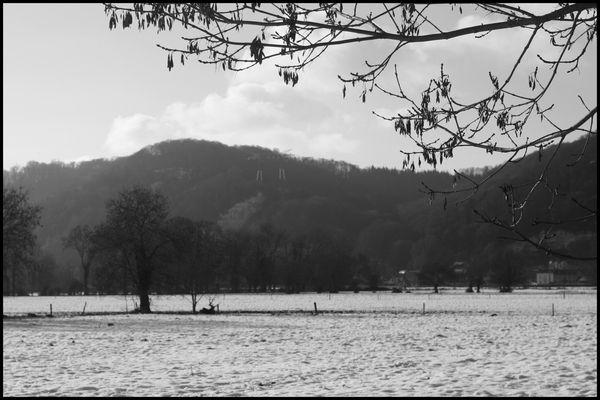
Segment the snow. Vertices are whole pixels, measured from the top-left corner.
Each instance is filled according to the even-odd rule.
[[[468,294],[455,292],[438,295],[417,294],[363,293],[280,295],[219,295],[216,300],[224,314],[215,315],[137,314],[5,319],[3,323],[3,396],[226,396],[590,396],[597,397],[597,292],[575,293],[525,291],[511,294]],[[90,297],[34,298],[38,301],[23,302],[20,310],[14,298],[4,298],[4,313],[47,312],[50,298],[57,312],[81,311],[84,301],[88,302],[86,310],[118,311],[125,306],[123,296]],[[162,311],[191,309],[187,300],[179,296],[158,296],[153,299],[153,309]],[[312,315],[313,302],[317,302],[320,314]],[[266,313],[252,314],[231,312],[261,310]],[[285,310],[303,313],[271,313]],[[555,307],[555,316],[550,315],[552,303]],[[422,313],[422,302],[426,304],[426,314]]]
[[[512,293],[500,293],[496,290],[489,289],[479,294],[466,294],[463,289],[444,289],[440,295],[422,291],[416,291],[412,293],[370,292],[351,293],[345,292],[334,294],[323,293],[285,294],[280,293],[268,294],[229,294],[205,295],[200,301],[199,306],[207,307],[209,297],[215,296],[214,304],[219,304],[221,311],[234,312],[238,311],[281,312],[313,311],[315,301],[319,311],[354,312],[388,312],[399,313],[422,312],[424,302],[428,312],[491,313],[550,314],[553,303],[557,313],[579,311],[595,312],[596,304],[589,301],[589,295],[596,297],[597,291],[593,289],[568,288],[564,290],[546,290],[534,289],[518,290]],[[80,313],[84,307],[87,313],[132,311],[139,300],[136,296],[55,296],[39,297],[31,296],[3,298],[3,314],[49,313],[51,303],[54,313]],[[161,312],[170,312],[191,311],[191,297],[180,295],[151,296],[151,310]],[[565,302],[563,297],[569,300]]]

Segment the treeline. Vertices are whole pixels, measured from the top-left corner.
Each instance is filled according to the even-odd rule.
[[[170,217],[169,203],[165,195],[146,187],[136,186],[119,193],[118,197],[107,202],[107,217],[103,222],[93,227],[77,225],[63,240],[65,248],[72,248],[79,255],[83,279],[81,283],[72,281],[66,289],[60,269],[49,255],[38,253],[27,263],[6,263],[5,288],[19,294],[34,291],[44,295],[71,292],[110,294],[134,292],[140,296],[140,312],[150,312],[149,293],[190,294],[195,300],[200,294],[224,291],[263,292],[279,290],[287,292],[356,290],[360,286],[376,289],[382,272],[376,262],[361,254],[355,254],[351,242],[343,233],[318,229],[294,236],[271,224],[262,224],[255,230],[224,230],[214,222],[193,220],[183,217]]]
[[[136,263],[152,254],[151,250],[136,255],[133,244],[123,248],[125,231],[112,231],[124,217],[110,217],[117,211],[115,204],[130,204],[135,193],[157,194],[165,216],[147,238],[155,238],[160,245],[152,256],[152,279],[146,290],[158,293],[183,293],[191,281],[181,269],[187,263],[197,275],[194,282],[199,291],[326,291],[368,289],[398,280],[400,270],[411,271],[413,285],[492,285],[505,288],[535,281],[535,269],[542,269],[556,259],[521,241],[498,239],[510,235],[480,221],[474,210],[507,220],[510,210],[500,188],[511,181],[517,196],[520,185],[538,177],[544,158],[536,154],[504,169],[470,198],[460,195],[430,198],[419,190],[421,181],[439,189],[452,184],[452,175],[437,172],[417,173],[380,168],[359,169],[348,164],[326,160],[298,159],[257,147],[228,147],[220,144],[194,141],[174,141],[153,146],[128,157],[110,161],[97,160],[79,165],[31,164],[21,170],[5,171],[3,294],[111,293],[136,292]],[[556,193],[541,189],[529,198],[523,231],[537,238],[551,224],[553,237],[544,241],[560,251],[587,256],[597,254],[596,219],[583,221],[580,217],[594,210],[597,198],[595,137],[584,157],[577,160],[583,142],[566,143],[554,159],[555,166],[549,179],[561,189]],[[31,220],[12,224],[7,206],[21,202],[23,215],[36,214]],[[597,280],[596,262],[572,262],[592,284]],[[585,165],[576,176],[568,166],[576,161]],[[26,227],[11,239],[11,226]],[[23,185],[26,190],[10,189]]]
[[[158,189],[168,197],[173,213],[194,220],[220,221],[227,215],[228,221],[222,221],[230,228],[254,229],[263,222],[270,222],[294,234],[320,226],[326,229],[343,230],[354,240],[366,226],[377,219],[393,216],[404,203],[424,199],[418,190],[422,179],[436,187],[451,182],[451,175],[437,172],[419,173],[381,168],[360,169],[341,162],[298,158],[261,148],[248,146],[232,147],[212,142],[188,140],[162,142],[129,156],[111,160],[96,160],[73,164],[52,163],[48,164],[31,162],[23,167],[4,171],[4,183],[13,187],[22,187],[27,190],[32,202],[42,206],[42,225],[37,231],[43,250],[51,253],[59,264],[74,264],[77,260],[73,253],[63,251],[61,240],[76,224],[97,225],[105,216],[105,202],[124,188],[139,184]]]
[[[219,224],[209,221],[195,221],[185,217],[171,217],[168,198],[149,187],[135,186],[122,192],[106,203],[106,219],[95,227],[76,225],[63,240],[64,247],[77,252],[80,262],[82,281],[71,278],[55,263],[51,256],[38,251],[28,262],[5,261],[4,294],[26,294],[34,291],[42,295],[54,295],[63,293],[108,294],[136,293],[140,298],[140,312],[150,312],[149,294],[184,294],[192,296],[193,312],[202,294],[224,292],[277,292],[296,293],[308,291],[377,290],[383,278],[397,277],[398,267],[360,252],[345,232],[317,228],[298,234],[292,234],[270,223],[264,223],[253,229],[223,229]],[[488,241],[482,232],[479,242],[472,242],[473,251],[483,245],[482,251],[463,254],[452,251],[457,233],[437,227],[438,239],[424,233],[410,248],[413,265],[418,268],[419,281],[434,288],[460,280],[472,287],[494,284],[504,291],[517,283],[526,281],[526,269],[522,267],[535,260],[543,263],[543,256],[527,247],[506,247],[495,241]],[[457,273],[455,261],[462,256],[466,262],[460,262],[463,271]],[[31,206],[25,206],[34,214],[40,210]],[[430,224],[444,224],[432,217]],[[439,245],[440,239],[448,241],[444,247]],[[402,283],[396,279],[395,283],[399,288]]]

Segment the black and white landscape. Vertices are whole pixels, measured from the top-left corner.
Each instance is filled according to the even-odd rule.
[[[597,396],[597,5],[578,3],[534,4],[181,4],[14,4],[3,4],[4,53],[3,190],[3,396]]]

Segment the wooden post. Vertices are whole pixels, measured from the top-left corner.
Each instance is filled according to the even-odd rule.
[[[422,313],[425,314],[425,303],[423,303],[423,309]]]
[[[553,317],[555,313],[554,309],[554,305],[552,302],[552,315]]]
[[[315,301],[314,304],[315,316],[317,313],[318,315],[317,304]]]
[[[50,316],[52,316],[52,305],[50,302]]]
[[[85,310],[87,303],[86,301],[83,308],[82,315],[86,314],[85,313]]]

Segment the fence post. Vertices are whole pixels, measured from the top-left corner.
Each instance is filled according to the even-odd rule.
[[[315,301],[314,304],[315,316],[317,313],[318,315],[317,304]]]

